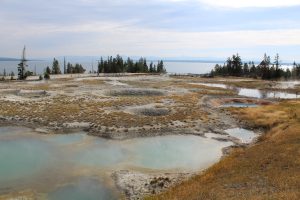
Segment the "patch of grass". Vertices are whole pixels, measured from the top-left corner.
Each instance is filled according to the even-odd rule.
[[[23,119],[27,118],[31,119],[35,119],[39,122],[45,125],[49,125],[51,123],[61,124],[65,122],[71,122],[76,121],[85,122],[89,122],[99,126],[104,126],[109,127],[113,126],[126,128],[160,125],[161,128],[168,127],[171,122],[176,121],[184,121],[187,127],[197,120],[208,121],[207,115],[198,104],[200,99],[202,96],[196,93],[183,93],[185,94],[167,96],[168,100],[175,102],[169,105],[162,105],[154,111],[145,110],[144,115],[126,113],[122,109],[127,106],[133,106],[145,105],[157,102],[162,102],[165,96],[127,96],[115,97],[111,99],[103,101],[99,101],[96,99],[86,99],[83,97],[78,96],[77,98],[61,95],[46,100],[42,99],[36,102],[19,102],[0,100],[0,112],[2,116],[11,117],[18,116]]]
[[[82,82],[83,84],[90,85],[99,85],[104,84],[104,80],[94,79],[84,79],[79,82]]]
[[[136,112],[139,113],[142,115],[149,116],[164,116],[169,114],[169,110],[168,109],[158,108],[142,108],[144,109],[140,109]]]
[[[28,89],[35,90],[46,90],[46,91],[50,89],[50,85],[47,83],[42,83],[34,85]]]
[[[300,122],[300,101],[288,101],[286,100],[276,104],[265,106],[253,108],[247,108],[241,109],[235,108],[231,108],[231,110],[234,114],[238,115],[240,119],[247,121],[253,125],[251,126],[254,126],[266,128],[270,129],[277,125],[283,124]]]
[[[222,199],[282,199],[295,200],[300,198],[300,118],[300,101],[284,101],[277,104],[257,108],[231,109],[234,113],[244,120],[251,122],[253,126],[268,128],[269,131],[261,137],[258,143],[248,148],[237,148],[228,156],[223,159],[218,163],[208,169],[202,174],[198,175],[187,181],[159,195],[147,197],[146,200],[171,199],[177,200],[186,199],[191,200]]]
[[[165,92],[159,90],[149,89],[124,89],[120,90],[114,90],[110,91],[110,95],[115,96],[160,96],[165,95]]]

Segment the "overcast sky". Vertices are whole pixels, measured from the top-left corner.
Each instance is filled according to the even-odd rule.
[[[129,56],[185,57],[210,57],[225,58],[238,51],[242,57],[248,59],[260,59],[265,51],[272,56],[278,52],[283,60],[300,60],[300,0],[146,0],[20,0],[0,0],[0,56],[19,57],[24,44],[26,44],[28,56],[34,58],[61,56],[94,56],[119,54]]]

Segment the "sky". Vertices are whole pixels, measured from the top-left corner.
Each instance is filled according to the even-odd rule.
[[[26,44],[28,57],[35,58],[40,58],[60,56],[103,56],[120,54],[126,56],[138,56],[168,58],[226,58],[237,52],[245,59],[252,60],[260,60],[265,52],[273,58],[277,52],[283,61],[300,61],[300,0],[147,0],[42,0],[0,0],[0,57],[20,57],[22,48]]]

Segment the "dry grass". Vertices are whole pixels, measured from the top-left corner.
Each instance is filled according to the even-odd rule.
[[[50,84],[46,83],[40,83],[38,84],[37,84],[27,88],[25,89],[34,90],[49,90],[50,88]]]
[[[212,199],[279,199],[300,199],[300,101],[285,101],[278,104],[256,108],[236,109],[232,110],[243,119],[247,120],[257,127],[261,126],[269,129],[265,136],[261,137],[260,141],[256,144],[248,148],[237,148],[230,155],[219,162],[200,175],[196,176],[190,180],[179,185],[160,195],[146,198],[147,200],[168,199],[174,199],[178,200],[185,199],[191,200]]]
[[[72,121],[89,122],[101,126],[112,127],[112,126],[125,128],[138,127],[142,127],[146,125],[160,125],[163,127],[167,127],[171,122],[176,121],[187,122],[187,124],[192,123],[197,120],[207,121],[207,113],[203,112],[198,105],[199,99],[201,96],[195,93],[188,94],[167,96],[123,96],[104,101],[97,101],[97,99],[76,98],[65,96],[60,96],[54,97],[50,100],[34,102],[17,102],[1,100],[0,103],[0,112],[2,116],[9,117],[13,117],[17,116],[23,119],[30,118],[44,125],[48,125],[51,123],[61,124],[65,122],[74,122]],[[165,112],[164,115],[144,115],[144,116],[127,113],[123,111],[123,107],[145,105],[155,103],[162,104],[160,103],[166,98],[174,102],[174,104],[168,105],[163,105],[164,109],[171,112]]]
[[[101,85],[105,83],[104,80],[94,79],[85,79],[81,80],[82,83],[88,85]]]
[[[120,89],[118,90],[112,90],[108,93],[112,96],[161,96],[165,95],[165,92],[159,90],[149,89]]]
[[[235,114],[239,115],[240,118],[247,121],[253,125],[251,126],[256,126],[266,128],[268,129],[273,128],[278,125],[280,125],[292,123],[296,122],[300,123],[300,101],[283,101],[279,103],[267,106],[259,107],[256,108],[240,109],[233,108],[232,111]]]
[[[36,193],[30,190],[26,190],[22,191],[18,191],[20,192],[14,191],[14,192],[9,194],[3,195],[0,196],[0,200],[15,199],[23,199],[21,200],[30,199],[36,199]],[[44,199],[43,196],[42,198]],[[41,194],[40,196],[42,196]]]

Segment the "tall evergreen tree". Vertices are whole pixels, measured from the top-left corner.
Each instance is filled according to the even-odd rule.
[[[211,73],[212,76],[218,75],[227,76],[249,76],[255,78],[270,79],[289,78],[293,77],[297,77],[298,73],[300,77],[300,65],[298,66],[295,62],[292,71],[288,70],[285,70],[281,69],[280,61],[278,53],[275,57],[275,59],[274,64],[271,64],[270,60],[270,56],[267,56],[267,54],[264,54],[263,60],[261,61],[259,65],[255,66],[254,62],[244,63],[242,66],[242,62],[241,59],[238,54],[236,55],[231,56],[233,57],[227,59],[226,63],[223,67],[217,64],[214,69]],[[297,72],[298,70],[299,68],[299,73]]]
[[[64,74],[68,73],[67,72],[66,65],[66,61],[64,56]]]
[[[136,72],[135,71],[135,69],[134,65],[133,60],[131,60],[128,56],[127,63],[127,72],[132,73]]]
[[[124,61],[122,57],[119,54],[115,57],[110,56],[106,60],[102,60],[102,56],[100,61],[98,64],[98,73],[120,73],[124,72],[133,73],[146,73],[150,72],[153,73],[155,72],[164,73],[167,71],[164,67],[163,61],[159,61],[157,66],[160,66],[156,69],[157,68],[153,66],[153,62],[150,63],[150,69],[149,67],[146,58],[141,57],[138,61],[134,61],[128,57],[126,61]]]
[[[98,62],[98,68],[97,73],[100,74],[98,73],[103,73],[104,71],[104,64],[102,56],[100,59],[100,62]]]
[[[162,61],[158,61],[156,72],[159,73],[165,73],[166,71],[164,67],[163,61],[161,60]]]
[[[149,71],[150,73],[154,73],[155,72],[153,66],[153,62],[151,62],[149,67]]]
[[[249,75],[250,71],[249,72],[249,67],[248,63],[244,63],[243,70],[243,74],[247,76]]]
[[[44,73],[51,74],[51,70],[49,66],[47,66],[45,71],[46,72]]]
[[[282,74],[281,75],[281,71],[279,67],[280,67],[280,65],[279,54],[277,53],[274,60],[275,70],[274,76],[272,76],[276,79],[280,78]]]
[[[11,71],[10,76],[11,76],[11,80],[14,80],[14,77],[15,75],[13,71]]]
[[[52,66],[52,74],[61,74],[60,66],[58,60],[57,60],[54,58]]]

